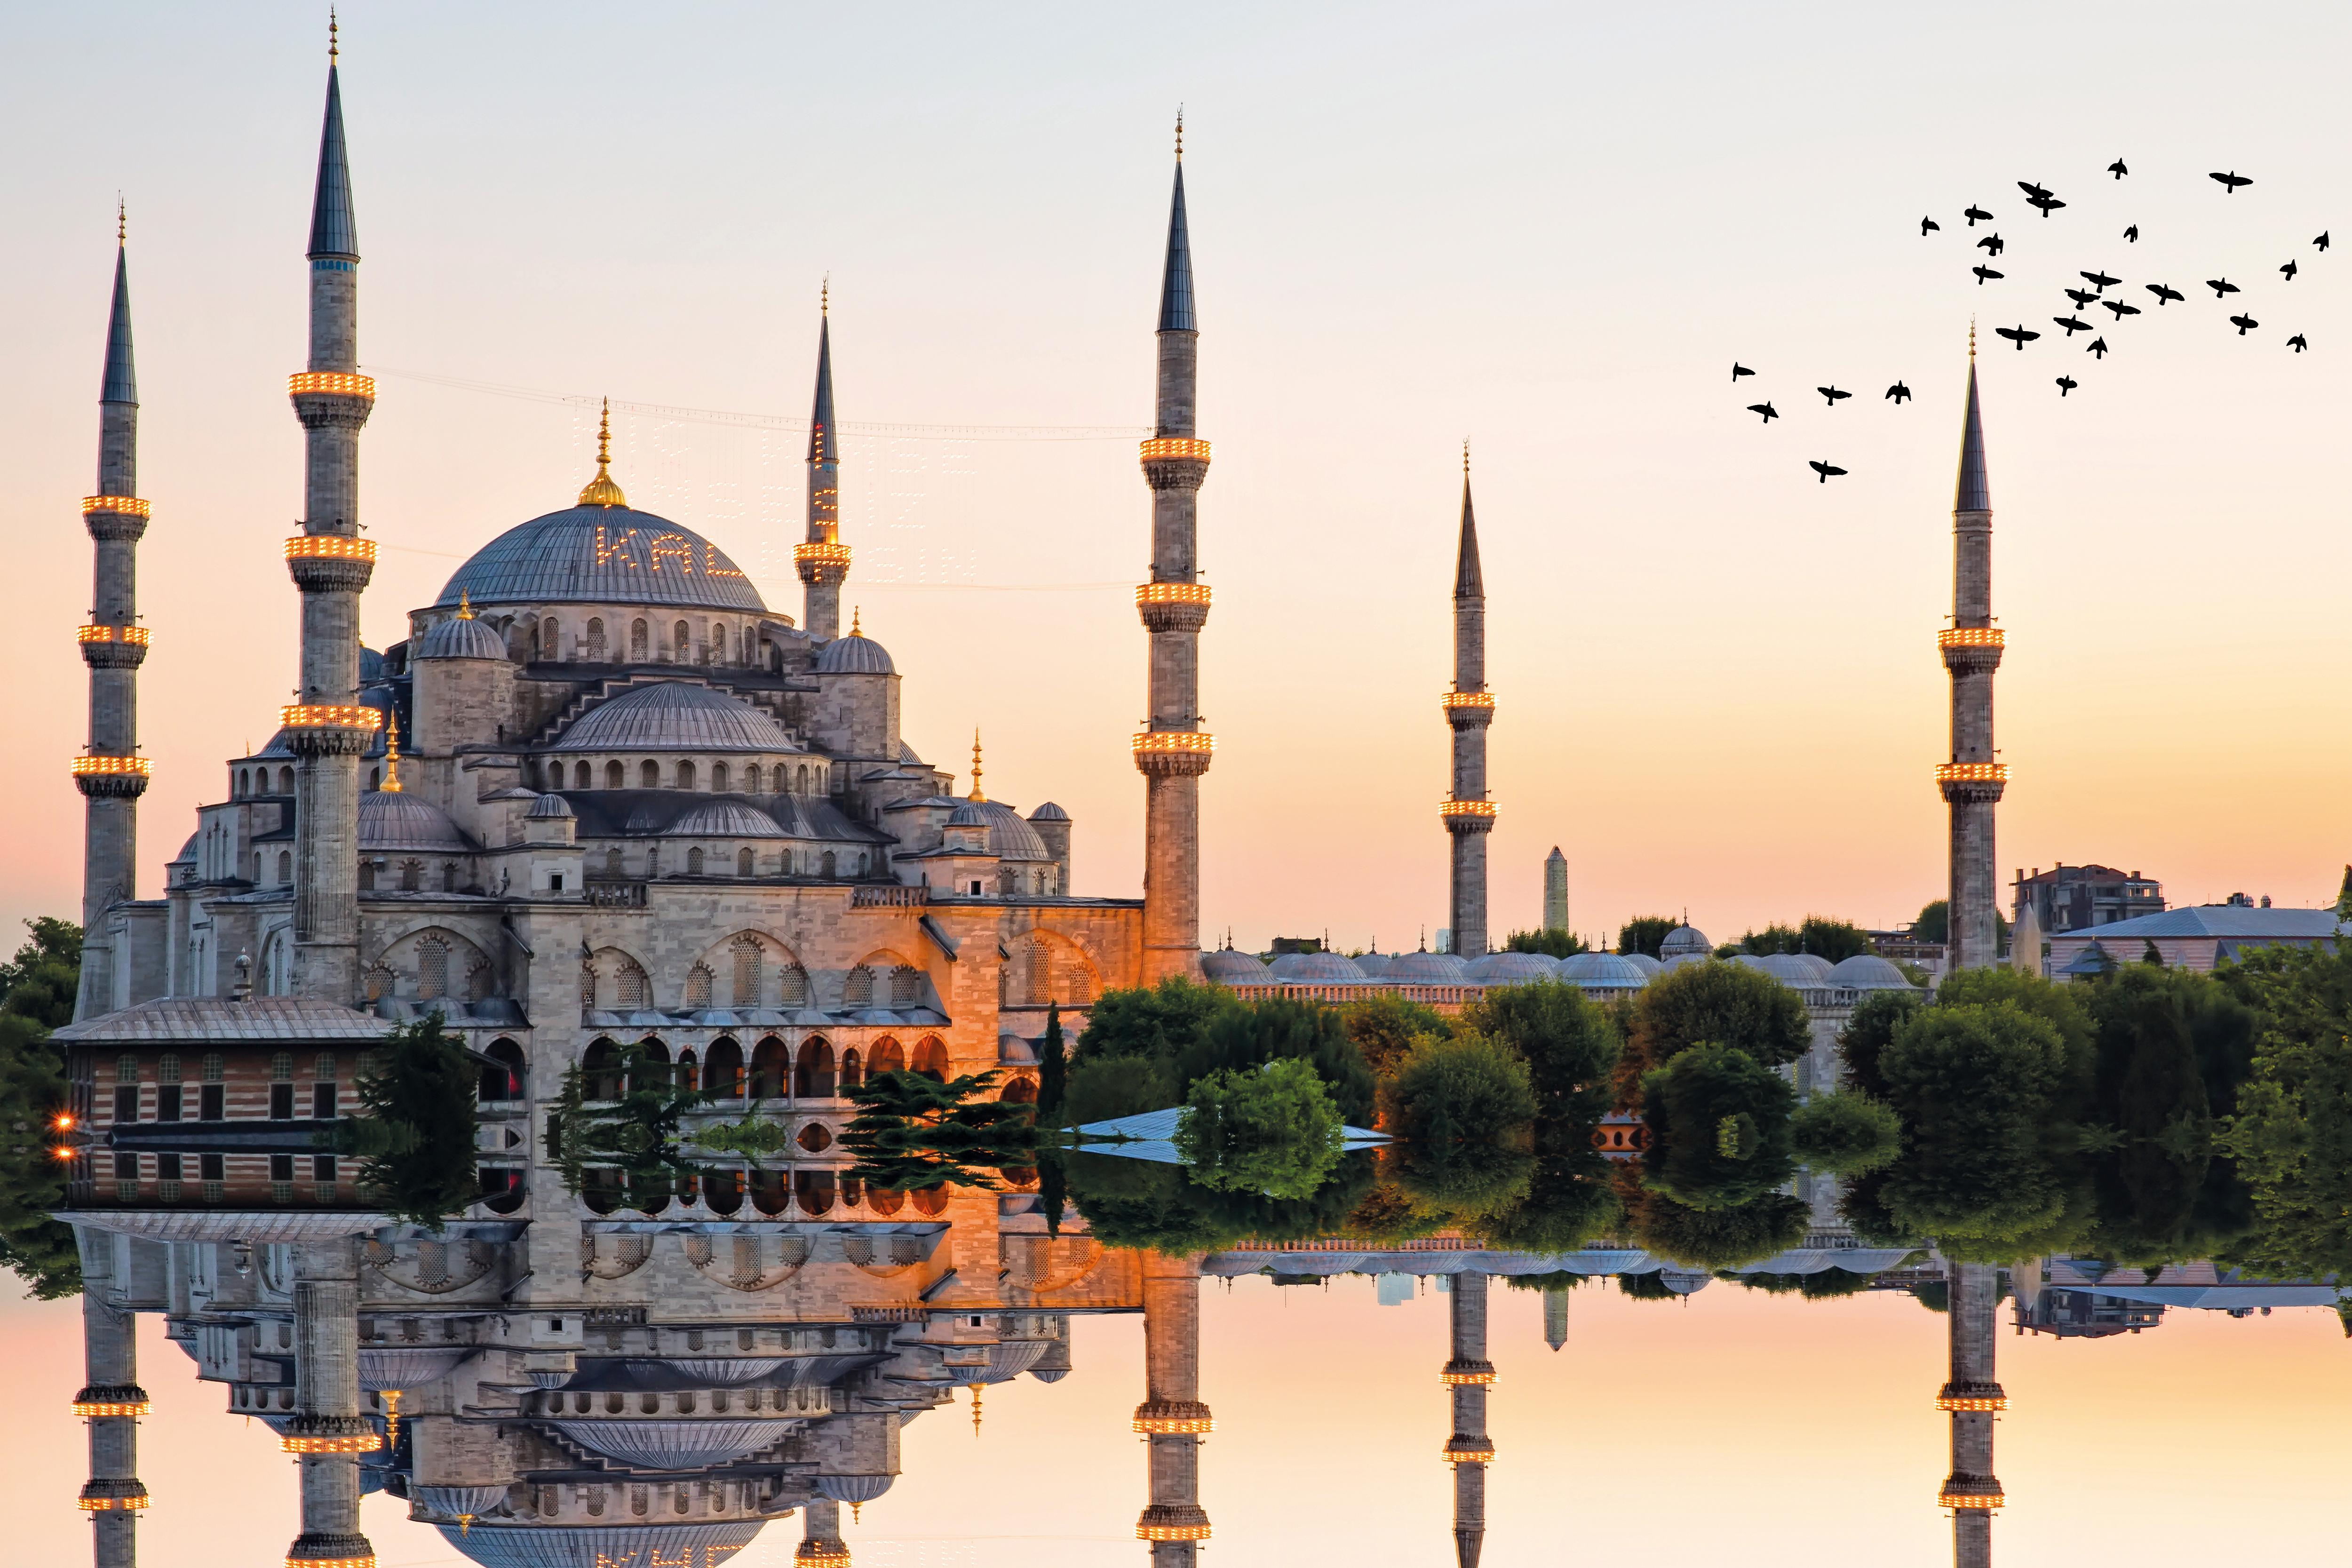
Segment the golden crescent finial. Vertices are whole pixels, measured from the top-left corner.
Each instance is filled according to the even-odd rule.
[[[581,492],[577,504],[582,507],[626,508],[628,503],[623,490],[609,476],[610,448],[609,396],[603,400],[598,442],[597,474]]]
[[[335,7],[331,6],[330,49],[331,63],[335,60],[339,54],[339,20]]]
[[[969,799],[977,802],[985,802],[987,798],[982,789],[982,753],[980,731],[977,726],[974,731],[972,781],[972,788]]]
[[[856,637],[863,636],[860,627],[861,609],[854,605],[853,609],[853,625],[851,636]]]
[[[121,194],[118,192],[118,247],[127,244],[127,206]]]
[[[821,284],[821,316],[829,316],[829,274],[826,274]]]
[[[1182,155],[1183,128],[1183,108],[1180,102],[1175,129],[1175,155],[1180,163]]]
[[[403,793],[398,772],[400,758],[398,744],[398,727],[396,712],[387,711],[387,761],[385,776],[380,787],[385,793]]]
[[[461,601],[457,618],[469,620],[475,618],[470,607],[470,590],[466,588],[461,588]]]
[[[602,399],[598,455],[599,467],[604,468],[609,464],[609,446],[610,435],[609,414],[609,396]]]

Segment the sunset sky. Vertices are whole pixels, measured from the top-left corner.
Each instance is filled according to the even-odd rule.
[[[361,354],[381,394],[362,447],[362,518],[383,550],[363,624],[380,648],[474,548],[572,498],[593,468],[591,399],[804,418],[822,278],[831,275],[853,603],[905,675],[905,732],[927,760],[962,770],[980,727],[992,796],[1076,817],[1077,891],[1139,892],[1141,786],[1127,751],[1143,705],[1145,643],[1130,599],[1146,563],[1149,503],[1128,429],[1146,424],[1173,117],[1181,102],[1202,333],[1201,432],[1215,444],[1200,536],[1216,605],[1202,639],[1202,705],[1219,750],[1204,785],[1203,931],[1408,947],[1444,917],[1449,586],[1464,437],[1472,439],[1489,604],[1495,931],[1535,923],[1546,850],[1567,852],[1577,929],[1683,908],[1716,937],[1811,911],[1892,924],[1942,891],[1945,682],[1933,638],[1949,606],[1949,509],[1970,314],[1979,316],[2002,625],[2000,870],[2099,859],[2162,879],[2172,900],[2332,899],[2344,864],[2343,429],[2352,410],[2352,256],[2309,241],[2352,220],[2338,103],[2352,19],[2341,7],[1882,5],[1090,7],[483,6],[358,0],[342,9],[343,75],[362,264]],[[304,352],[304,246],[325,64],[321,5],[18,7],[5,22],[0,135],[14,151],[0,244],[0,506],[13,572],[16,675],[0,689],[0,921],[78,907],[81,809],[66,768],[83,740],[88,494],[116,193],[128,202],[141,391],[145,752],[141,891],[226,786],[221,760],[265,739],[294,675],[296,599],[278,556],[299,507],[300,436],[283,391]],[[615,476],[637,503],[711,535],[791,615],[803,480],[792,430],[637,414],[617,420]],[[2062,281],[2105,267],[2144,314],[2095,323],[2116,350],[2102,364],[2052,326]],[[1091,439],[892,437],[891,426],[1108,429]],[[2023,206],[2016,181],[2044,183],[2071,205],[2045,220]],[[1969,276],[1988,227],[2010,244],[1991,284]],[[2044,334],[2022,353],[1988,334],[2021,321]]]

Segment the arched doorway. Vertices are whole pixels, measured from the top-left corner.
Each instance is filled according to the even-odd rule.
[[[834,1054],[829,1044],[820,1037],[811,1037],[800,1046],[794,1068],[793,1095],[794,1099],[832,1099],[836,1093]]]
[[[733,1039],[722,1037],[712,1043],[706,1057],[703,1068],[702,1088],[707,1094],[721,1099],[738,1099],[744,1095],[744,1065],[740,1046]]]
[[[784,1047],[781,1040],[771,1035],[758,1042],[752,1057],[750,1093],[751,1099],[759,1100],[781,1097],[786,1090],[787,1059]]]

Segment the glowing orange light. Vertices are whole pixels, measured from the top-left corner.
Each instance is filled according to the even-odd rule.
[[[110,512],[146,518],[152,515],[151,503],[144,500],[130,497],[104,496],[92,496],[82,499],[82,510],[85,514],[99,512]]]
[[[60,1146],[53,1151],[53,1157],[61,1162],[68,1162],[75,1158],[75,1152],[71,1148]]]
[[[374,1452],[383,1447],[383,1436],[372,1431],[361,1435],[335,1436],[288,1436],[280,1438],[281,1451],[289,1454],[338,1455]]]
[[[292,374],[289,379],[289,395],[325,394],[355,395],[373,400],[375,396],[375,383],[371,376],[346,373],[310,372]]]
[[[1211,1539],[1211,1527],[1205,1523],[1197,1525],[1154,1525],[1139,1524],[1137,1528],[1137,1539],[1144,1541],[1198,1541]]]
[[[1441,816],[1445,817],[1472,817],[1493,818],[1496,814],[1496,802],[1482,800],[1461,800],[1448,799],[1441,802]]]
[[[383,717],[381,710],[366,705],[298,705],[281,707],[281,725],[289,728],[341,728],[372,731],[381,728]]]
[[[1213,751],[1213,737],[1206,731],[1152,731],[1137,733],[1133,738],[1132,748],[1136,754],[1159,753],[1207,753]]]
[[[793,1561],[797,1568],[850,1568],[852,1558],[846,1551],[835,1551],[815,1546],[816,1542],[803,1542],[795,1551]]]
[[[142,1494],[126,1497],[81,1498],[78,1502],[79,1509],[85,1511],[104,1511],[119,1510],[141,1510],[150,1507],[150,1499]]]
[[[1444,693],[1442,699],[1443,706],[1447,709],[1494,709],[1495,697],[1489,692],[1465,692],[1456,690]]]
[[[1937,1503],[1939,1507],[1959,1510],[1989,1510],[2004,1506],[2005,1499],[2001,1493],[1977,1493],[1943,1490],[1937,1494]]]
[[[1441,1382],[1446,1385],[1492,1385],[1496,1380],[1496,1373],[1491,1370],[1482,1371],[1446,1372],[1441,1374]]]
[[[114,756],[80,756],[72,760],[71,772],[76,776],[136,775],[149,777],[152,773],[152,763],[146,758]]]
[[[145,627],[127,625],[119,626],[101,624],[89,624],[77,628],[77,641],[85,644],[118,642],[131,646],[146,647],[151,643],[151,631]]]
[[[1172,1435],[1206,1434],[1213,1431],[1213,1419],[1208,1416],[1156,1416],[1138,1415],[1133,1419],[1132,1428],[1135,1432],[1150,1435]]]
[[[1993,1412],[2005,1411],[2008,1407],[2008,1401],[2005,1395],[1962,1395],[1947,1394],[1937,1397],[1936,1407],[1941,1412]]]
[[[1939,647],[2000,647],[2005,646],[2005,631],[1997,627],[1977,628],[1947,628],[1938,632],[1937,640]]]
[[[360,1556],[332,1559],[299,1558],[290,1556],[286,1559],[286,1568],[376,1568],[377,1558],[372,1554]]]
[[[374,541],[332,534],[297,535],[286,541],[284,550],[286,559],[319,558],[356,560],[374,562],[379,550]]]
[[[1450,1443],[1443,1450],[1442,1457],[1451,1463],[1492,1463],[1496,1454],[1491,1443],[1466,1444],[1459,1446]]]
[[[1153,437],[1140,443],[1140,457],[1143,461],[1171,458],[1192,458],[1205,463],[1211,459],[1211,444],[1203,439],[1182,437]]]
[[[796,563],[810,562],[847,567],[853,555],[850,547],[837,542],[814,542],[795,546],[793,555]]]
[[[2006,782],[2011,774],[2008,764],[1994,763],[1940,763],[1935,771],[1937,783],[1957,782],[1970,783]]]
[[[1209,585],[1200,584],[1152,583],[1139,585],[1136,591],[1136,602],[1139,606],[1154,604],[1186,603],[1206,605],[1211,602],[1212,591]]]
[[[72,1414],[83,1417],[142,1417],[152,1413],[152,1402],[142,1400],[133,1402],[95,1401],[76,1401],[72,1406]]]
[[[69,1113],[61,1113],[55,1119],[54,1125],[60,1130],[68,1130],[76,1124],[76,1118]]]

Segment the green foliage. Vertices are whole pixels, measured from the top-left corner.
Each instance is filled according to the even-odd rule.
[[[1645,1075],[1642,1081],[1645,1119],[1654,1140],[1643,1159],[1646,1184],[1693,1209],[1713,1209],[1743,1205],[1780,1187],[1795,1173],[1789,1125],[1796,1094],[1787,1080],[1740,1048],[1704,1041],[1679,1052],[1667,1065]]]
[[[1737,943],[1738,951],[1751,954],[1805,953],[1818,955],[1833,963],[1872,951],[1868,934],[1851,922],[1811,914],[1797,927],[1776,923],[1743,934]]]
[[[79,983],[82,934],[79,925],[45,916],[26,921],[30,935],[9,962],[0,964],[0,1264],[16,1274],[36,1299],[71,1297],[80,1291],[79,1252],[71,1229],[47,1217],[63,1205],[65,1164],[52,1154],[55,1120],[69,1104],[60,1050],[47,1042],[51,1030],[70,1021]]]
[[[1341,1026],[1375,1077],[1386,1077],[1405,1056],[1416,1037],[1441,1036],[1453,1032],[1454,1022],[1430,1006],[1406,1000],[1393,992],[1377,992],[1369,997],[1343,1005],[1339,1010]]]
[[[1556,1270],[1541,1274],[1503,1276],[1501,1281],[1507,1289],[1534,1292],[1572,1289],[1589,1282],[1591,1277],[1568,1270]]]
[[[1105,1246],[1148,1248],[1171,1254],[1213,1250],[1252,1237],[1281,1242],[1339,1233],[1372,1189],[1376,1173],[1372,1157],[1364,1152],[1345,1155],[1331,1176],[1307,1199],[1285,1199],[1207,1187],[1192,1179],[1182,1166],[1076,1151],[1065,1156],[1069,1194],[1096,1239]]]
[[[1049,1002],[1048,1018],[1039,1052],[1039,1071],[1036,1106],[1039,1121],[1047,1125],[1057,1125],[1065,1107],[1068,1065],[1066,1048],[1058,1012],[1058,1002]]]
[[[48,1033],[71,1022],[78,992],[83,936],[80,926],[55,917],[41,917],[24,921],[30,934],[11,961],[0,964],[0,1013],[23,1017]]]
[[[741,1120],[702,1126],[690,1134],[690,1142],[702,1149],[742,1155],[756,1164],[767,1156],[785,1151],[791,1145],[792,1134],[788,1125],[748,1112]]]
[[[1343,1154],[1341,1119],[1311,1061],[1289,1057],[1254,1068],[1226,1069],[1205,1075],[1192,1082],[1174,1140],[1193,1180],[1209,1187],[1289,1199],[1307,1198],[1322,1185]]]
[[[1174,1078],[1187,1089],[1201,1078],[1214,1072],[1238,1070],[1288,1059],[1305,1060],[1313,1068],[1345,1121],[1367,1126],[1376,1104],[1377,1084],[1361,1053],[1349,1037],[1338,1011],[1316,1003],[1276,998],[1223,1012],[1211,1019],[1199,1040],[1174,1058]]]
[[[1879,1071],[1879,1058],[1905,1021],[1927,1001],[1917,993],[1892,990],[1869,993],[1857,1004],[1839,1036],[1838,1048],[1845,1071],[1845,1082],[1871,1098],[1884,1100],[1887,1090]]]
[[[1742,1287],[1779,1294],[1796,1294],[1808,1300],[1838,1299],[1865,1292],[1870,1288],[1871,1275],[1831,1268],[1811,1274],[1795,1275],[1759,1274],[1736,1274],[1728,1276]]]
[[[1608,1163],[1587,1145],[1582,1151],[1549,1148],[1539,1134],[1526,1191],[1515,1204],[1474,1221],[1470,1228],[1491,1247],[1528,1252],[1560,1253],[1576,1251],[1596,1238],[1614,1233],[1624,1223],[1625,1211],[1611,1183]]]
[[[634,1191],[659,1192],[691,1167],[679,1152],[682,1117],[710,1097],[681,1083],[646,1043],[633,1043],[617,1047],[610,1061],[592,1074],[579,1062],[567,1068],[549,1119],[544,1142],[547,1155],[572,1193],[584,1191],[588,1167],[618,1168]],[[617,1079],[621,1093],[611,1101],[592,1101],[591,1091],[611,1088]]]
[[[1160,1062],[1142,1056],[1117,1056],[1095,1059],[1080,1058],[1070,1072],[1064,1104],[1068,1123],[1078,1126],[1165,1109],[1178,1100],[1180,1091],[1169,1069]]]
[[[1813,1169],[1843,1176],[1857,1175],[1890,1164],[1901,1152],[1901,1121],[1890,1107],[1854,1089],[1815,1095],[1797,1110],[1791,1121],[1792,1143],[1797,1156]]]
[[[2065,1065],[2061,1092],[2076,1097],[2089,1093],[2096,1058],[2095,1025],[2083,1005],[2081,988],[2022,973],[2003,965],[1974,969],[1948,975],[1936,991],[1935,1003],[1938,1008],[2008,1002],[2028,1014],[2046,1020],[2057,1032],[2063,1049]]]
[[[1949,936],[1948,899],[1937,899],[1925,905],[1914,923],[1911,933],[1917,942],[1935,943],[1948,942]],[[2009,945],[2010,925],[2008,920],[1996,910],[1997,936],[2000,952],[2006,952]]]
[[[1639,1300],[1672,1301],[1683,1299],[1664,1285],[1655,1271],[1637,1274],[1622,1274],[1615,1277],[1620,1293],[1628,1299]]]
[[[1643,916],[1629,919],[1620,930],[1616,951],[1621,953],[1641,953],[1654,958],[1657,957],[1664,939],[1682,922],[1664,916]]]
[[[1590,1124],[1609,1109],[1611,1080],[1624,1047],[1609,1012],[1574,984],[1554,981],[1496,988],[1464,1010],[1460,1026],[1466,1031],[1486,1036],[1513,1049],[1527,1065],[1539,1121],[1573,1126],[1575,1141],[1589,1144]]]
[[[2259,1009],[2264,1019],[2252,1057],[2252,1076],[2238,1093],[2236,1112],[2221,1122],[2218,1142],[2252,1193],[2249,1233],[2222,1250],[2222,1258],[2267,1278],[2320,1279],[2331,1275],[2352,1277],[2352,943],[2338,939],[2336,949],[2268,947],[2250,951],[2219,978],[2233,997]]]
[[[1705,1209],[1691,1208],[1658,1193],[1643,1193],[1631,1206],[1630,1220],[1633,1236],[1651,1253],[1691,1268],[1737,1268],[1801,1244],[1806,1233],[1811,1212],[1802,1202],[1786,1194],[1773,1193],[1738,1205]]]
[[[879,1074],[845,1094],[860,1110],[843,1131],[841,1142],[858,1160],[850,1173],[871,1187],[887,1191],[928,1190],[950,1183],[996,1191],[1001,1184],[986,1173],[988,1168],[1031,1168],[1036,1164],[1039,1145],[1032,1106],[977,1097],[994,1087],[1001,1075],[993,1070],[941,1082],[920,1073],[896,1069]]]
[[[1675,1055],[1703,1040],[1738,1049],[1764,1067],[1777,1067],[1798,1059],[1811,1046],[1810,1022],[1801,998],[1771,976],[1749,966],[1720,961],[1686,964],[1660,975],[1640,992],[1634,1005],[1634,1026],[1626,1060],[1637,1074],[1667,1065]]]
[[[1154,988],[1108,993],[1097,1003],[1081,1042],[1068,1092],[1069,1119],[1079,1125],[1111,1116],[1163,1109],[1181,1099],[1194,1081],[1212,1073],[1259,1067],[1270,1061],[1296,1058],[1311,1062],[1344,1120],[1360,1124],[1370,1117],[1375,1101],[1375,1079],[1337,1011],[1316,1004],[1280,998],[1244,1005],[1224,990],[1171,978]],[[1136,1071],[1097,1072],[1098,1064],[1144,1061],[1157,1069],[1160,1079]],[[1149,1089],[1160,1096],[1148,1103],[1132,1103]]]
[[[1547,928],[1542,930],[1513,931],[1506,939],[1503,951],[1536,953],[1555,958],[1565,958],[1590,951],[1590,945],[1572,932]]]
[[[1423,1209],[1469,1220],[1500,1213],[1526,1194],[1533,1174],[1530,1131],[1538,1107],[1526,1064],[1508,1047],[1474,1033],[1448,1037],[1423,1037],[1380,1090],[1383,1126],[1395,1137],[1391,1171],[1397,1184]]]
[[[1193,983],[1181,977],[1171,977],[1153,988],[1108,991],[1099,996],[1089,1012],[1088,1026],[1080,1037],[1076,1058],[1078,1064],[1113,1058],[1138,1058],[1169,1063],[1197,1042],[1213,1019],[1243,1009],[1244,1005],[1223,988]],[[1165,1108],[1165,1100],[1149,1110]]]
[[[336,1123],[336,1142],[361,1159],[358,1183],[373,1192],[375,1205],[388,1215],[438,1230],[443,1221],[470,1206],[482,1194],[477,1151],[477,1107],[481,1068],[457,1038],[446,1033],[438,1017],[430,1016],[394,1028],[375,1054],[379,1070],[360,1077],[355,1087],[362,1116]]]
[[[1949,1287],[1946,1281],[1931,1280],[1911,1286],[1909,1293],[1926,1309],[1939,1314],[1948,1314],[1949,1310]]]
[[[1386,1247],[1432,1235],[1449,1224],[1444,1215],[1429,1213],[1416,1206],[1410,1195],[1393,1181],[1384,1177],[1375,1182],[1347,1217],[1343,1228],[1344,1235]]]

